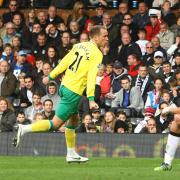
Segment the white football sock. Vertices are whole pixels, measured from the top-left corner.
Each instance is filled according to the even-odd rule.
[[[179,144],[180,138],[180,137],[179,137],[169,134],[168,137],[166,148],[165,156],[164,158],[164,162],[170,165],[171,165],[175,155],[177,149]]]
[[[22,131],[22,135],[21,133],[22,136],[27,133],[32,132],[32,125],[30,124],[28,125],[21,125]]]

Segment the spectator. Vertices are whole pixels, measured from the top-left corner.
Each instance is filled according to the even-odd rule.
[[[130,54],[128,57],[127,61],[128,63],[128,74],[133,78],[135,78],[138,74],[138,69],[141,64],[141,62],[138,58],[136,54]]]
[[[95,25],[102,25],[102,18],[105,10],[105,6],[103,4],[99,3],[96,5],[96,11],[95,9],[96,13],[95,15],[90,18],[94,21]]]
[[[43,101],[43,112],[42,113],[44,117],[44,119],[52,119],[54,117],[55,113],[55,111],[53,109],[53,101],[51,99],[47,99]]]
[[[179,89],[180,83],[180,70],[178,69],[175,73],[175,78],[177,82],[176,86],[177,87],[173,88],[173,102],[177,105],[175,106],[180,107],[180,87]]]
[[[153,37],[151,41],[153,45],[154,51],[154,52],[157,51],[161,51],[163,54],[164,59],[167,60],[167,55],[166,50],[161,47],[160,43],[160,39],[156,36],[157,37]]]
[[[80,125],[76,130],[76,132],[78,132],[83,133],[88,132],[88,123],[89,125],[92,121],[92,118],[90,114],[85,114],[82,119],[82,123]]]
[[[146,45],[146,51],[143,57],[141,58],[144,60],[142,60],[145,65],[149,66],[153,64],[153,60],[154,54],[153,44],[150,42],[149,41]]]
[[[159,132],[157,128],[156,121],[152,116],[148,121],[147,119],[147,126],[142,129],[140,133],[142,133],[155,134]]]
[[[88,34],[83,32],[83,33],[80,34],[80,40],[78,41],[82,42],[86,42],[89,41],[89,37]]]
[[[20,34],[16,33],[15,26],[13,23],[9,22],[10,23],[7,23],[5,27],[6,27],[5,33],[4,33],[2,37],[3,41],[3,44],[10,43],[11,45],[12,41],[12,38],[15,36],[19,36],[20,38]]]
[[[53,104],[53,110],[56,110],[54,109],[58,106],[57,105],[60,100],[60,96],[58,94],[58,86],[56,82],[55,81],[51,81],[51,82],[47,84],[47,90],[46,95],[42,97],[42,102],[43,102],[48,99],[52,100]]]
[[[117,120],[115,124],[114,132],[117,133],[123,134],[127,132],[128,131],[128,127],[126,123],[124,121],[118,120]]]
[[[164,60],[163,55],[164,54],[160,51],[156,51],[154,54],[154,61],[153,65],[148,67],[149,74],[150,74],[153,79],[155,79],[157,77],[162,77],[163,75],[162,65]]]
[[[2,55],[3,49],[3,41],[1,37],[0,38],[0,57]]]
[[[34,118],[35,114],[43,111],[43,109],[41,101],[41,96],[38,92],[34,92],[32,96],[32,105],[26,108],[25,107],[24,113],[25,111],[25,117],[31,121],[32,124],[35,120]]]
[[[32,30],[31,34],[33,46],[36,45],[37,41],[37,37],[38,35],[42,30],[42,29],[39,23],[35,22],[32,26]]]
[[[54,24],[48,24],[46,28],[47,40],[48,44],[53,45],[57,47],[60,43],[61,39],[61,37],[60,33]]]
[[[136,87],[131,87],[131,82],[129,78],[130,77],[125,76],[121,79],[121,83],[122,89],[115,94],[115,98],[112,102],[112,103],[111,107],[114,108],[119,108],[117,107],[123,108],[127,108],[131,109],[133,114],[137,114],[137,112],[141,112],[144,107],[144,103],[140,92],[138,88]]]
[[[126,133],[124,132],[128,133],[131,133],[132,131],[132,126],[131,122],[127,119],[127,116],[125,112],[124,111],[120,111],[116,113],[116,116],[117,120],[115,126],[115,132],[120,133]]]
[[[115,124],[116,122],[116,118],[114,113],[110,111],[109,111],[105,113],[104,118],[102,122],[100,130],[102,131],[100,132],[113,133],[114,131]]]
[[[57,25],[61,23],[64,23],[63,19],[59,16],[57,14],[57,10],[56,6],[51,5],[50,7],[49,5],[47,19],[47,24],[52,24]]]
[[[32,105],[32,96],[34,92],[41,92],[39,93],[43,94],[41,90],[38,85],[34,82],[34,80],[32,76],[26,75],[24,79],[25,87],[23,88],[21,88],[20,93],[20,108],[26,108]]]
[[[95,133],[99,132],[97,129],[96,125],[92,122],[88,124],[87,128],[87,132],[90,133]]]
[[[31,65],[31,64],[28,63],[26,59],[27,54],[24,50],[20,50],[22,51],[19,51],[16,57],[16,61],[13,61],[12,65],[11,63],[11,69],[13,73],[17,78],[19,74],[23,72],[23,73],[28,74],[34,76],[35,76],[34,72],[35,73]]]
[[[111,81],[112,93],[114,93],[118,92],[121,88],[121,87],[120,83],[119,83],[123,76],[127,74],[127,71],[124,67],[123,69],[123,65],[118,61],[115,61],[114,66],[113,64],[113,69],[112,73],[110,77],[111,77]]]
[[[100,131],[101,122],[102,124],[102,119],[100,111],[100,109],[95,109],[93,110],[92,111],[92,121],[96,126]]]
[[[4,45],[4,52],[3,50],[2,54],[0,58],[0,61],[3,61],[4,60],[8,62],[8,63],[12,63],[14,60],[14,56],[13,49],[11,44],[8,43]]]
[[[14,36],[12,39],[12,44],[13,50],[15,53],[21,51],[19,50],[24,49],[22,47],[21,40],[19,36]],[[11,60],[11,62],[12,62],[12,61]]]
[[[109,76],[105,73],[105,65],[102,64],[99,66],[99,70],[96,78],[96,84],[100,86],[101,90],[101,100],[104,98],[107,93],[109,93],[111,86],[111,80]]]
[[[158,108],[162,98],[163,86],[164,85],[162,79],[158,78],[157,77],[154,81],[154,89],[152,91],[148,92],[148,94],[147,99],[145,104],[145,108],[152,107],[155,111]]]
[[[163,78],[166,84],[168,84],[169,81],[172,76],[173,76],[174,72],[172,69],[172,67],[170,63],[166,61],[167,62],[164,62],[162,66],[163,74]]]
[[[173,115],[171,114],[165,115],[161,114],[161,113],[164,108],[169,106],[170,105],[166,102],[162,102],[162,104],[161,102],[159,106],[160,112],[160,114],[159,115],[155,117],[157,128],[157,130],[158,128],[160,132],[163,132],[164,130],[166,133],[169,126],[173,119]]]
[[[175,14],[171,11],[171,2],[166,0],[165,0],[162,5],[161,8],[162,8],[161,12],[162,10],[162,19],[169,27],[175,24],[176,24],[176,18]]]
[[[33,118],[33,123],[40,120],[43,120],[44,118],[43,114],[41,112],[37,112],[37,114],[36,112]]]
[[[151,41],[151,39],[159,33],[160,27],[160,23],[158,19],[158,16],[155,14],[150,14],[150,23],[145,26],[146,32],[147,32],[146,37],[147,40],[150,41]]]
[[[21,112],[18,112],[16,118],[16,122],[19,124],[28,125],[26,124],[31,124],[31,121],[28,119],[26,119],[25,114],[23,111],[19,111]]]
[[[16,30],[16,32],[20,35],[21,39],[22,47],[26,49],[30,49],[32,45],[31,36],[30,32],[28,28],[23,21],[22,17],[20,13],[14,13],[12,20],[13,24],[14,23]]]
[[[177,81],[177,80],[173,78],[169,80],[170,89],[171,91],[172,101],[178,108],[180,105],[180,97],[179,99],[180,95],[180,94]]]
[[[167,51],[171,46],[172,45],[173,45],[175,37],[174,38],[174,33],[170,31],[167,24],[165,23],[161,23],[160,27],[160,31],[158,35],[157,33],[157,37],[159,37],[161,47]]]
[[[43,11],[39,11],[37,15],[37,19],[36,22],[39,23],[43,31],[44,29],[45,31],[45,29],[48,24],[47,20],[47,16],[45,12]]]
[[[44,77],[48,77],[48,76],[50,73],[52,69],[51,65],[48,63],[44,63],[42,67],[42,72],[41,76],[38,77],[38,80],[37,80],[40,86],[42,91],[43,91],[43,94],[46,94],[46,85],[47,85],[43,80]]]
[[[145,2],[140,2],[138,5],[138,12],[134,15],[133,20],[134,24],[138,25],[138,28],[145,28],[145,27],[150,21],[150,19],[148,13],[148,8]]]
[[[29,10],[29,11],[25,20],[25,23],[31,33],[33,30],[33,24],[35,23],[36,17],[36,13],[34,9],[33,9]]]
[[[18,1],[16,0],[10,0],[8,5],[9,11],[3,14],[3,21],[5,24],[12,21],[12,16],[13,18],[14,13],[18,12],[19,14],[19,8],[18,10],[19,5],[18,7]],[[21,16],[23,17],[22,13]]]
[[[104,47],[100,47],[101,50],[103,54],[103,57],[102,64],[106,65],[107,64],[113,63],[114,59],[113,58],[112,52],[111,54],[109,43],[107,43]]]
[[[110,45],[113,41],[113,40],[117,38],[118,32],[118,28],[116,24],[115,26],[112,22],[112,18],[110,14],[106,12],[103,14],[103,16],[102,23],[105,28],[106,26],[108,33],[109,37],[109,41]]]
[[[128,13],[129,12],[129,8],[127,3],[125,2],[121,2],[119,5],[118,11],[117,15],[116,13],[112,20],[113,24],[118,25],[116,24],[120,25],[123,21],[124,14]]]
[[[15,113],[10,109],[10,107],[9,103],[4,97],[0,97],[0,132],[6,132],[13,131],[13,127],[16,121]]]
[[[178,17],[176,23],[174,25],[170,26],[170,31],[172,31],[174,33],[175,37],[180,36],[180,17]]]
[[[79,40],[81,32],[79,28],[79,23],[76,21],[71,21],[70,24],[69,28],[70,32],[71,39],[71,43],[74,44],[78,42],[79,42]]]
[[[85,11],[85,7],[83,3],[84,2],[79,1],[75,2],[75,3],[73,7],[72,14],[68,16],[67,23],[68,28],[70,23],[73,19],[73,21],[77,21],[79,24],[81,30],[85,29],[84,28],[85,23],[88,18],[88,16],[87,16]]]
[[[174,64],[172,68],[174,69],[172,70],[176,70],[180,69],[180,53],[177,53],[175,56],[175,60]]]
[[[61,42],[62,40],[62,42],[58,48],[59,56],[60,60],[70,51],[72,47],[71,40],[69,32],[66,31],[62,33]]]
[[[47,53],[47,49],[48,43],[47,45],[48,41],[47,43],[47,37],[45,33],[42,32],[38,34],[37,37],[36,42],[37,43],[33,44],[32,51],[35,57],[44,57],[45,59],[45,54]]]
[[[13,99],[13,97],[16,87],[17,83],[17,79],[16,78],[12,73],[10,70],[10,66],[8,62],[6,61],[1,61],[0,64],[0,96],[7,97],[5,98]]]
[[[152,6],[153,7],[157,7],[155,8],[160,7],[162,6],[165,1],[166,3],[166,0],[154,0]],[[169,1],[171,5],[171,7],[174,7],[178,2],[178,0],[169,0]]]
[[[121,24],[118,34],[117,38],[111,43],[110,52],[114,53],[114,52],[118,47],[119,46],[122,44],[122,40],[120,39],[122,39],[122,35],[126,33],[130,34],[130,30],[128,25],[124,24]]]
[[[140,89],[141,95],[144,101],[145,102],[146,102],[147,96],[147,92],[149,92],[151,90],[152,86],[152,79],[149,74],[148,71],[148,69],[146,65],[140,65],[138,69],[138,74],[136,78],[133,78],[132,85],[133,86],[134,86]]]
[[[108,63],[107,65],[106,63],[106,72],[110,77],[112,75],[113,69],[113,64],[112,63]]]
[[[127,67],[127,59],[128,55],[133,54],[135,54],[139,57],[137,58],[141,58],[141,56],[142,56],[140,47],[135,43],[131,42],[131,38],[130,34],[126,33],[125,32],[122,36],[121,41],[122,39],[122,43],[116,50],[116,55],[114,56],[118,56],[116,58],[122,63],[123,67]]]
[[[139,29],[138,32],[138,40],[136,42],[139,46],[141,50],[142,55],[145,55],[146,51],[146,44],[150,41],[148,41],[144,38],[146,38],[146,30],[144,29]]]
[[[36,57],[35,68],[37,70],[35,70],[37,74],[38,78],[40,76],[42,76],[43,72],[42,71],[44,60],[43,58],[39,57],[37,59]]]
[[[138,28],[137,23],[136,25],[133,21],[133,18],[131,14],[127,13],[125,15],[124,13],[123,23],[129,26],[130,32],[130,36],[131,34],[132,40],[133,42],[137,41],[138,37],[137,38]]]
[[[89,33],[94,26],[94,21],[93,23],[92,19],[88,19],[85,23],[84,31],[82,32],[86,32],[88,35]]]
[[[59,58],[58,57],[57,51],[55,46],[52,45],[48,47],[47,52],[46,59],[45,57],[46,60],[51,66],[53,68],[57,66]]]
[[[134,133],[137,133],[144,132],[145,129],[147,133],[147,123],[149,119],[154,118],[155,111],[156,110],[151,107],[148,107],[144,109],[144,117],[145,115],[144,120],[140,121],[136,127],[135,126]]]

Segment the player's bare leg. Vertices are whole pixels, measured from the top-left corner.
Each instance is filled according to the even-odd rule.
[[[168,171],[172,169],[172,162],[173,160],[177,149],[180,141],[180,114],[175,114],[174,116],[174,120],[171,125],[170,130],[170,135],[169,133],[166,147],[166,150],[164,158],[164,161],[160,167],[157,167],[153,170],[158,171]]]
[[[66,161],[69,163],[74,163],[87,162],[89,159],[85,157],[83,157],[76,153],[75,148],[76,140],[75,127],[77,127],[79,118],[78,115],[73,115],[68,121],[66,126],[65,133],[66,142],[67,148],[67,152]]]

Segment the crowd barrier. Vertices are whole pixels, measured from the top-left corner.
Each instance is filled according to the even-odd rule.
[[[78,133],[77,136],[77,151],[82,155],[90,157],[134,157],[132,158],[139,157],[162,157],[165,151],[165,147],[167,139],[167,134],[118,134],[96,133]],[[12,143],[13,133],[0,133],[0,155],[13,156],[64,156],[66,153],[65,139],[63,133],[31,133],[24,136],[18,148],[13,148]],[[176,158],[180,158],[180,147],[176,154]]]

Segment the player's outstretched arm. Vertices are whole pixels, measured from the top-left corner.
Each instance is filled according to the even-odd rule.
[[[72,52],[73,54],[73,48],[60,62],[51,72],[48,77],[49,77],[49,80],[54,79],[59,75],[62,73],[68,68],[69,64],[69,57],[70,59]]]

